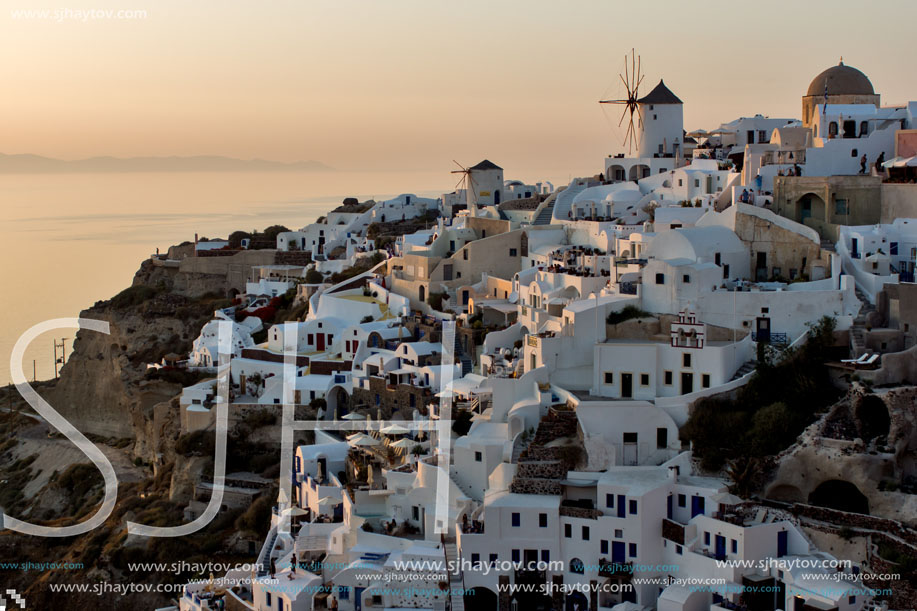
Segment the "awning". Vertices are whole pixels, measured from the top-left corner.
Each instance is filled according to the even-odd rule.
[[[917,156],[912,156],[910,157],[896,157],[882,163],[883,168],[917,167]]]

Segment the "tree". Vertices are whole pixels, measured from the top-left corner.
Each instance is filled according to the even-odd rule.
[[[726,474],[730,481],[732,482],[729,488],[732,493],[744,499],[750,498],[756,487],[755,482],[760,472],[761,468],[760,462],[757,458],[745,456],[731,461],[727,467]]]
[[[230,234],[228,238],[229,246],[232,248],[239,248],[243,239],[251,239],[252,236],[251,233],[243,231],[235,231]]]
[[[263,231],[261,236],[264,240],[275,241],[279,233],[291,231],[286,227],[282,225],[273,225],[268,227]]]
[[[305,276],[305,282],[308,284],[318,284],[323,282],[324,276],[320,272],[315,269],[310,269]]]

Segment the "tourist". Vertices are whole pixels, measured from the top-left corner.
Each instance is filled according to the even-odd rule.
[[[883,150],[880,154],[875,163],[875,167],[877,174],[881,174],[883,172],[883,168],[882,164],[884,163],[885,159],[885,154]]]
[[[867,156],[864,152],[860,160],[860,174],[866,174],[867,160]]]
[[[291,557],[291,569],[292,573],[296,574],[297,562],[297,558],[294,552]]]

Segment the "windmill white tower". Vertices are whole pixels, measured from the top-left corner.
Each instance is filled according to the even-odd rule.
[[[649,158],[667,156],[676,156],[680,150],[683,138],[683,103],[662,81],[649,93],[641,97],[639,91],[644,78],[642,73],[641,58],[632,50],[630,56],[625,56],[624,73],[619,75],[624,87],[625,95],[620,99],[600,100],[599,104],[616,104],[625,106],[617,125],[624,130],[622,136],[627,156],[631,157],[635,151],[638,158]]]
[[[638,157],[644,158],[657,156],[676,156],[681,150],[684,135],[683,126],[683,102],[660,80],[659,84],[645,96],[637,100],[640,119],[637,153]]]

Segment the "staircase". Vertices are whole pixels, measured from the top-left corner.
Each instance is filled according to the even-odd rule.
[[[554,200],[551,204],[553,218],[557,220],[568,220],[572,207],[573,201],[578,194],[587,188],[587,180],[578,180],[567,186],[564,190],[559,192]]]
[[[551,198],[541,210],[533,222],[532,225],[550,225],[553,215],[554,205],[556,201],[556,198]]]
[[[756,366],[756,362],[752,360],[746,362],[737,370],[735,374],[732,378],[732,381],[736,380],[746,375],[754,370]]]
[[[865,334],[866,330],[866,322],[868,314],[876,310],[864,293],[856,288],[856,296],[861,302],[861,306],[858,314],[854,321],[850,331],[850,345],[852,358],[858,358],[866,352]]]
[[[455,332],[453,346],[455,359],[460,363],[463,377],[469,373],[471,373],[473,369],[473,363],[470,357],[463,350],[459,341],[459,334]]]
[[[446,564],[446,570],[449,575],[450,599],[450,606],[452,611],[464,611],[464,596],[458,593],[464,590],[464,584],[460,560],[455,541],[451,539],[443,539]],[[450,560],[455,571],[450,571]]]

